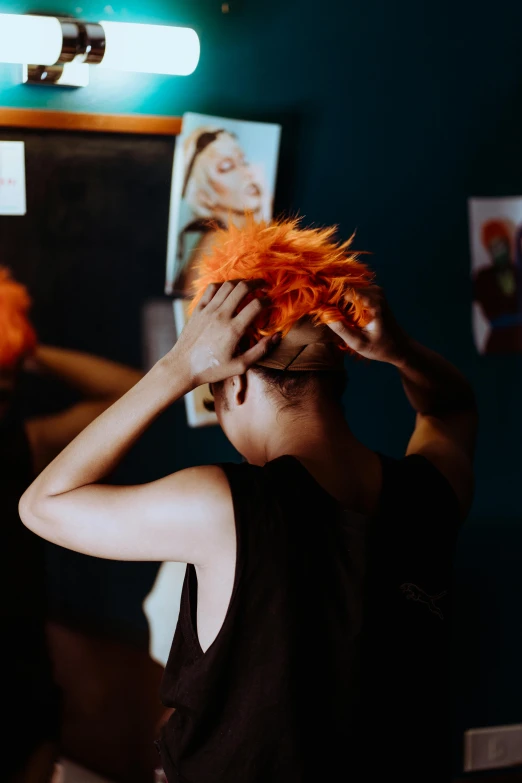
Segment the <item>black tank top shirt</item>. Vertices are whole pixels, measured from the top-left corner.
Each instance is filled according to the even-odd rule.
[[[22,525],[18,511],[18,504],[21,496],[32,482],[34,477],[32,459],[23,421],[14,407],[0,422],[0,501],[2,517],[2,523],[0,527],[0,538],[2,542],[2,556],[1,581],[3,598],[1,616],[15,620],[26,621],[42,617],[44,612],[43,586],[45,582],[44,559],[44,542]]]
[[[176,709],[157,742],[168,783],[316,783],[373,781],[376,775],[398,774],[401,781],[450,781],[449,627],[452,560],[459,522],[458,502],[447,481],[424,457],[412,456],[399,461],[383,457],[383,486],[378,513],[371,520],[343,510],[294,457],[282,457],[260,468],[246,464],[222,466],[230,484],[234,505],[237,540],[236,574],[229,609],[217,638],[204,653],[197,636],[197,579],[194,567],[188,565],[177,628],[162,685],[163,704]]]
[[[0,422],[0,540],[1,574],[0,641],[3,671],[2,692],[2,706],[8,718],[3,729],[3,746],[6,750],[1,762],[6,781],[19,770],[39,743],[57,740],[60,726],[60,695],[53,679],[52,666],[47,647],[45,628],[47,614],[45,556],[45,542],[25,527],[19,518],[18,505],[20,498],[34,478],[32,458],[23,420],[14,407]]]

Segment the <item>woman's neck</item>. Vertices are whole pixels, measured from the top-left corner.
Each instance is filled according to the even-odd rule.
[[[261,466],[281,456],[292,456],[299,460],[321,486],[344,506],[364,514],[372,514],[378,502],[382,480],[380,458],[359,441],[351,431],[340,406],[328,401],[326,405],[317,405],[310,409],[279,411],[271,422],[263,422],[264,439],[256,439],[257,448],[245,455],[249,462]]]
[[[261,465],[285,455],[294,456],[299,459],[307,459],[320,452],[357,442],[346,421],[341,406],[330,400],[315,400],[313,403],[296,407],[269,405],[253,421],[245,456],[247,460],[253,464]]]
[[[230,208],[222,207],[218,205],[213,210],[213,219],[218,221],[227,227],[231,224],[238,228],[242,228],[246,225],[247,217],[253,217],[257,220],[260,220],[261,216],[261,208],[248,212],[244,210],[238,210]]]

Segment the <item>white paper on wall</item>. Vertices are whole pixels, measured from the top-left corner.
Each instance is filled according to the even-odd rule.
[[[25,143],[20,141],[0,141],[0,215],[26,215],[26,189],[25,166]]]
[[[151,591],[143,603],[144,612],[148,621],[150,634],[149,651],[150,657],[164,667],[166,665],[179,615],[181,596],[186,570],[186,563],[166,562],[161,565]]]

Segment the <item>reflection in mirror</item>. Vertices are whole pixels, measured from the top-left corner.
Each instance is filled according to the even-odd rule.
[[[153,742],[167,713],[157,697],[163,668],[150,657],[148,624],[141,605],[153,586],[158,564],[128,563],[86,557],[45,542],[20,523],[17,506],[22,493],[68,443],[142,377],[141,313],[146,301],[162,297],[167,236],[169,181],[174,149],[174,138],[45,130],[1,130],[0,139],[23,147],[26,175],[23,185],[28,207],[22,217],[1,216],[2,263],[7,270],[0,279],[0,486],[4,540],[3,586],[11,601],[3,604],[3,661],[7,672],[5,706],[12,716],[3,735],[10,752],[3,757],[1,778],[8,783],[47,783],[57,758],[64,760],[66,775],[79,775],[78,768],[110,781],[152,780],[159,758]],[[168,413],[108,479],[121,484],[150,479],[172,469],[164,423],[175,429]],[[130,671],[136,679],[137,687],[129,687]]]

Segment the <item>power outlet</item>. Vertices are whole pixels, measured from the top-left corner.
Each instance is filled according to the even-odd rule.
[[[466,730],[464,737],[464,772],[495,769],[522,765],[522,724],[510,725]]]

